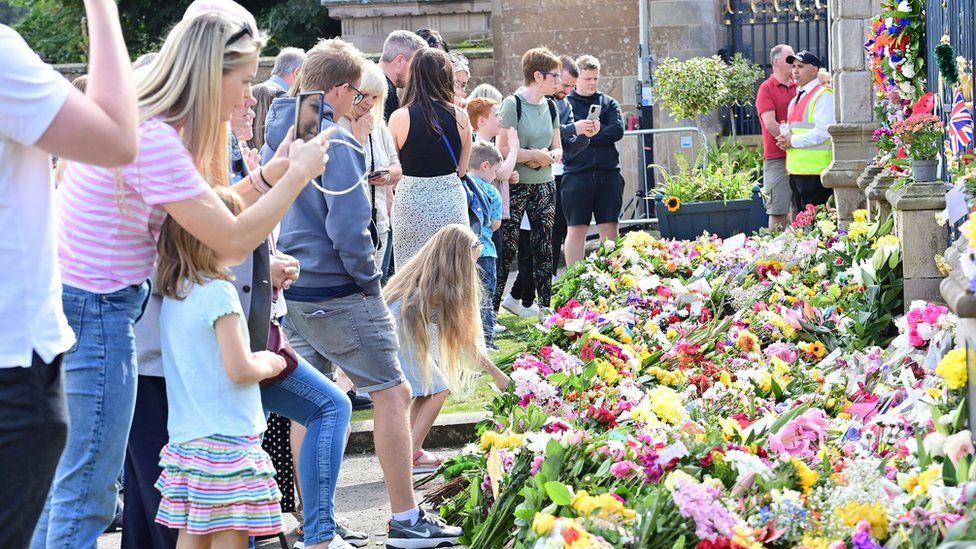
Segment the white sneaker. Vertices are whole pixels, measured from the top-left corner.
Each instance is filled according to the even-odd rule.
[[[501,304],[502,307],[510,312],[515,315],[521,315],[522,306],[519,300],[516,300],[509,292]]]
[[[495,323],[494,328],[494,333],[497,334],[503,333],[507,331],[507,329],[505,326],[498,323]]]
[[[336,534],[329,544],[329,549],[354,549],[356,547],[347,542],[340,536]]]
[[[519,316],[524,318],[533,317],[538,317],[540,311],[539,307],[537,303],[533,303],[530,307],[522,307]]]

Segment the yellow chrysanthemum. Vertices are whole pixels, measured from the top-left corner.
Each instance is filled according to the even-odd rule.
[[[809,535],[805,535],[802,540],[801,545],[804,547],[811,549],[827,549],[831,545],[832,541],[826,538],[813,536]]]
[[[851,501],[838,506],[835,511],[836,516],[847,526],[852,528],[858,524],[861,520],[865,520],[871,525],[871,536],[877,540],[883,540],[887,538],[889,526],[887,512],[883,505],[877,502],[865,503],[855,501]]]
[[[608,385],[615,385],[622,377],[615,367],[607,361],[603,360],[598,360],[596,367],[596,374]]]
[[[966,349],[960,348],[948,352],[939,362],[936,369],[936,374],[943,378],[950,389],[958,389],[965,386],[968,378],[967,371],[967,354]],[[976,359],[976,355],[970,350],[969,359]]]
[[[623,241],[623,245],[626,247],[637,248],[642,248],[654,242],[654,238],[646,232],[642,231],[636,231],[634,232],[627,233]]]
[[[684,418],[684,406],[680,394],[669,387],[660,384],[648,392],[648,398],[651,409],[657,417],[673,425],[681,423]]]
[[[750,352],[756,350],[758,347],[758,337],[747,330],[741,330],[736,339],[736,344],[739,349],[745,352]]]
[[[806,465],[806,463],[794,456],[791,461],[797,473],[801,485],[802,491],[805,495],[810,493],[810,491],[819,479],[819,474]]]
[[[723,436],[726,440],[730,440],[738,434],[741,433],[741,427],[738,421],[733,418],[719,416],[718,420],[721,427]]]
[[[647,373],[656,377],[658,382],[663,385],[675,386],[681,383],[685,380],[685,377],[680,370],[665,370],[657,366],[653,366],[646,369]]]
[[[848,228],[848,239],[854,240],[858,240],[866,236],[870,230],[870,225],[864,222],[855,221],[850,224]]]
[[[728,387],[732,385],[732,381],[731,374],[726,370],[722,370],[719,375],[719,379],[720,383]]]
[[[733,528],[733,546],[748,549],[764,549],[764,545],[756,541],[751,531],[740,524],[736,524]]]

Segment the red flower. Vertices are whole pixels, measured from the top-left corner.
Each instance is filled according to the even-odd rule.
[[[567,545],[571,544],[580,538],[580,534],[575,527],[570,527],[562,531],[562,536],[564,540]]]

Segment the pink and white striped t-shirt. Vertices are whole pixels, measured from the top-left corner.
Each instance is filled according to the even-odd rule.
[[[205,192],[209,187],[194,165],[193,160],[176,129],[156,117],[140,124],[139,152],[135,162],[121,168],[121,190],[116,189],[116,170],[69,161],[57,193],[61,225],[59,244],[59,256],[63,282],[68,285],[95,293],[111,293],[131,285],[140,284],[151,276],[157,256],[156,243],[166,213],[162,205],[195,197]]]

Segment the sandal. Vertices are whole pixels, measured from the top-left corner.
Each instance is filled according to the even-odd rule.
[[[421,449],[414,452],[413,457],[413,474],[424,474],[431,473],[437,470],[446,460],[443,456],[425,451]]]

